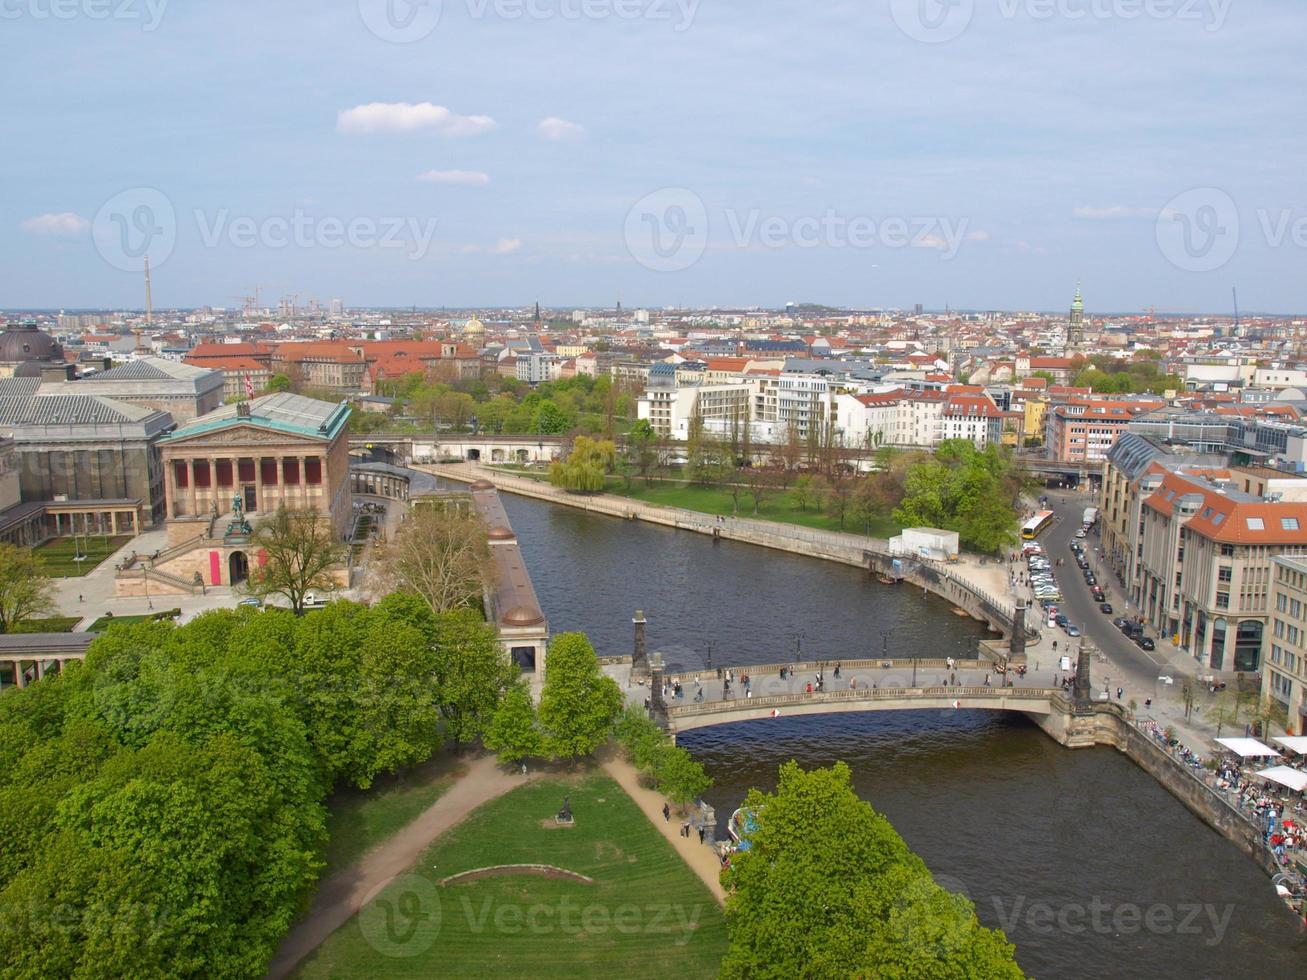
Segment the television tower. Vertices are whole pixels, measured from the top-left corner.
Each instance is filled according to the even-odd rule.
[[[146,323],[152,323],[152,293],[151,276],[148,255],[144,259],[144,274],[146,301]]]

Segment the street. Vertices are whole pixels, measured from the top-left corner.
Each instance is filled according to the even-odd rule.
[[[1119,584],[1098,552],[1099,538],[1096,530],[1082,540],[1090,566],[1114,611],[1110,616],[1101,612],[1085,582],[1070,546],[1081,523],[1084,507],[1098,505],[1090,495],[1048,492],[1048,507],[1058,515],[1058,521],[1037,540],[1052,560],[1061,559],[1064,563],[1054,571],[1063,596],[1059,608],[1112,663],[1106,665],[1094,662],[1092,676],[1095,691],[1122,686],[1155,697],[1166,692],[1156,690],[1158,676],[1193,675],[1195,666],[1189,664],[1173,665],[1160,641],[1155,652],[1144,651],[1111,624],[1116,617],[1138,615],[1138,610],[1129,605]],[[1059,645],[1072,642],[1064,634]],[[1047,631],[1046,622],[1040,627]]]

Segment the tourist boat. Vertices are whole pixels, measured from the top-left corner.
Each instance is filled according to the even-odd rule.
[[[749,808],[741,807],[731,815],[727,829],[730,836],[735,842],[738,850],[748,850],[752,844],[748,838],[749,833],[757,827],[756,819],[753,813]]]

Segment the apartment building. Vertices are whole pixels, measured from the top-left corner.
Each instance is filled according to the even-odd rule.
[[[1267,637],[1262,667],[1262,695],[1285,708],[1285,728],[1290,734],[1307,732],[1307,553],[1278,555],[1272,561],[1271,594],[1271,628]]]
[[[1077,463],[1102,463],[1117,440],[1137,415],[1162,404],[1159,400],[1111,401],[1088,398],[1071,400],[1064,404],[1051,407],[1047,412],[1045,441],[1052,459],[1062,462]]]
[[[691,421],[697,413],[707,424],[716,423],[749,422],[754,387],[747,384],[707,385],[687,387],[652,387],[637,401],[638,417],[649,422],[660,437],[684,439],[688,433]]]
[[[1268,500],[1241,491],[1229,476],[1215,471],[1205,476],[1174,472],[1165,474],[1154,492],[1142,501],[1137,578],[1127,586],[1146,620],[1204,665],[1216,670],[1258,671],[1267,623],[1272,561],[1276,555],[1307,549],[1307,503]]]

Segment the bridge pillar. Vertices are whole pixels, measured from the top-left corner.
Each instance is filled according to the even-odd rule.
[[[1093,705],[1090,672],[1090,653],[1083,643],[1079,650],[1076,673],[1073,688],[1073,696],[1077,711],[1087,709],[1092,710]]]
[[[636,610],[632,621],[634,628],[634,643],[632,661],[632,677],[649,677],[650,669],[646,648],[645,628],[647,621],[642,610]]]
[[[1026,606],[1024,600],[1018,600],[1014,612],[1009,647],[1012,658],[1023,657],[1026,649],[1026,635],[1025,620]]]

